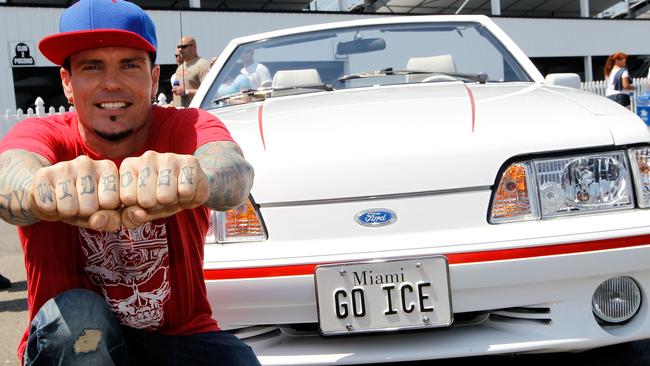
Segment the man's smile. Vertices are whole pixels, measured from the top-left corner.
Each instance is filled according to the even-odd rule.
[[[133,104],[131,103],[126,102],[122,101],[118,101],[120,102],[105,102],[97,103],[94,105],[101,109],[106,110],[116,110],[123,109],[128,107]]]

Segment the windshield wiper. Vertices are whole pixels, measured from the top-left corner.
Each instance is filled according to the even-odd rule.
[[[419,74],[442,75],[449,76],[456,79],[461,79],[475,81],[484,85],[488,79],[487,73],[472,74],[449,72],[429,71],[410,69],[395,70],[391,67],[383,69],[372,71],[350,74],[342,76],[337,81],[342,82],[353,79],[377,77],[396,75],[410,75]]]
[[[245,97],[252,97],[257,99],[255,100],[263,100],[270,96],[272,96],[273,92],[299,90],[305,89],[310,90],[317,90],[330,91],[334,90],[332,86],[323,82],[322,84],[310,84],[282,87],[261,87],[257,89],[250,89],[235,93],[222,96],[213,100],[212,103],[217,104],[231,99],[235,99]]]

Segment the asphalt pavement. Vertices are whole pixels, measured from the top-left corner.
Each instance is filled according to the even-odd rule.
[[[12,280],[13,286],[7,290],[0,290],[0,365],[20,365],[17,355],[17,346],[28,321],[26,276],[22,253],[15,227],[0,220],[0,274]]]
[[[28,323],[27,306],[26,275],[24,267],[23,257],[15,227],[5,223],[0,219],[0,274],[11,279],[13,283],[12,289],[0,290],[0,366],[20,366],[16,352],[18,343]],[[506,356],[475,357],[466,359],[444,360],[408,363],[409,366],[449,366],[493,364],[503,366],[568,364],[573,365],[604,366],[650,366],[650,341],[646,340],[598,349],[580,353],[570,353]]]

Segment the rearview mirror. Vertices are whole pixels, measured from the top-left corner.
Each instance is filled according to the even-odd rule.
[[[384,39],[380,38],[370,38],[366,39],[358,39],[350,41],[338,43],[336,53],[340,55],[356,54],[382,50],[386,49],[386,44]]]

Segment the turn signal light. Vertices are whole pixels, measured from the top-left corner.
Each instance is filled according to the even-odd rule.
[[[533,187],[533,193],[535,185],[533,181],[534,175],[531,170],[530,164],[526,163],[516,163],[510,165],[503,174],[500,181],[492,203],[490,222],[495,223],[514,221],[531,220],[539,219],[539,212],[536,199],[530,197],[529,191],[529,187]]]
[[[219,243],[223,244],[228,243],[258,241],[262,241],[267,239],[267,234],[258,211],[250,199],[247,202],[236,208],[223,212],[212,211],[210,229],[206,238],[206,243]]]

